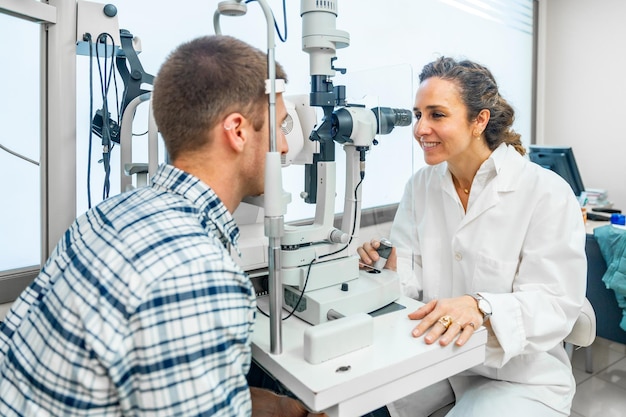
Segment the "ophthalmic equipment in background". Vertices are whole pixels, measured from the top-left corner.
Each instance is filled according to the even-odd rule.
[[[286,134],[290,149],[282,164],[305,165],[304,191],[300,194],[306,203],[315,204],[315,216],[311,224],[305,225],[284,224],[283,216],[287,208],[276,208],[275,204],[286,205],[291,200],[284,193],[280,174],[273,173],[276,167],[266,166],[265,196],[247,201],[265,208],[265,234],[269,240],[268,257],[271,328],[280,335],[281,308],[314,325],[353,314],[377,310],[391,303],[401,295],[399,279],[395,272],[383,269],[374,273],[359,269],[359,258],[356,253],[361,213],[361,185],[365,178],[365,162],[368,153],[376,143],[376,136],[390,133],[397,126],[409,126],[412,118],[410,110],[379,107],[369,109],[364,106],[346,103],[345,86],[333,86],[332,78],[338,70],[345,74],[345,69],[335,68],[336,49],[347,47],[350,41],[348,32],[336,30],[337,0],[301,0],[302,34],[302,48],[310,57],[310,94],[284,97],[289,115],[287,123],[291,129]],[[336,163],[335,144],[341,145],[345,153],[346,168],[345,197],[341,225],[335,228]],[[237,16],[245,13],[246,5],[240,1],[233,0],[220,2],[214,18],[216,33],[220,34],[219,15]],[[268,67],[269,85],[275,85],[271,77],[275,69],[272,25],[268,20]],[[270,123],[274,125],[270,132],[274,144],[269,153],[276,152],[275,138],[275,98],[270,90]],[[274,341],[273,353],[280,353],[280,341]],[[317,107],[324,114],[317,123]],[[266,17],[271,16],[271,11],[265,11]],[[260,1],[263,8],[270,9]]]

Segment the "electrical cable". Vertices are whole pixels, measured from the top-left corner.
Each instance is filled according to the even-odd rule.
[[[16,152],[0,144],[0,148],[8,153],[13,155],[26,161],[38,166],[40,165],[40,163]]]
[[[98,163],[103,163],[104,171],[104,178],[102,192],[102,199],[108,199],[111,188],[110,180],[111,172],[111,156],[116,144],[120,142],[120,130],[123,104],[120,100],[115,66],[116,58],[116,44],[112,35],[108,33],[100,33],[94,41],[89,33],[84,35],[84,40],[90,43],[90,122],[87,179],[88,205],[91,209],[91,165],[93,132],[102,138],[102,159],[98,159]],[[93,89],[94,56],[92,52],[92,47],[96,48],[96,55],[100,85],[100,92],[102,99],[102,106],[94,116],[93,105],[94,96]],[[116,121],[111,118],[110,111],[112,106],[108,101],[112,82],[115,94],[115,105]],[[135,134],[131,132],[131,136],[142,136],[148,134],[149,130],[140,134]],[[121,72],[122,79],[126,75]],[[123,100],[126,96],[125,89]],[[101,56],[103,50],[105,56]]]
[[[274,19],[275,27],[277,33],[280,40],[284,43],[287,41],[287,29],[286,8],[286,0],[283,0],[283,19],[284,35],[284,39],[281,34],[277,24],[276,19]]]
[[[102,111],[102,138],[103,154],[102,159],[104,166],[105,178],[104,178],[102,199],[106,199],[108,196],[108,192],[110,185],[109,174],[110,176],[110,151],[112,146],[110,138],[109,125],[108,99],[107,95],[109,85],[107,81],[106,54],[107,56],[106,36],[104,36],[104,73],[100,61],[98,45],[96,43],[96,52],[100,81],[101,95],[103,100]],[[101,33],[96,40],[98,44],[101,40],[103,35]]]
[[[276,20],[274,16],[273,16],[274,24],[277,33],[280,40],[284,43],[286,42],[287,38],[287,29],[286,8],[286,0],[283,0],[282,5],[283,3],[283,17],[284,35],[284,39],[281,33]],[[258,0],[248,0],[244,3],[250,3]],[[273,15],[273,11],[272,14]]]
[[[350,239],[346,245],[337,251],[320,256],[318,259],[322,259],[336,254],[341,252],[348,248],[352,241],[356,230],[356,225],[358,209],[358,204],[355,204],[354,211],[354,218],[352,231],[350,235]],[[292,310],[287,317],[283,318],[283,321],[291,317],[298,308],[300,303],[303,298],[307,286],[311,268],[313,264],[317,259],[314,258],[310,263],[308,267],[304,285],[297,302],[295,306]],[[358,190],[363,181],[364,177],[364,170],[360,174],[361,178],[359,182],[355,187],[354,194],[355,201],[357,201],[358,195]]]
[[[357,211],[358,204],[355,204],[354,213],[354,219],[352,233],[350,234],[350,238],[347,244],[337,251],[323,255],[318,258],[312,259],[308,266],[304,285],[295,306],[289,314],[281,320],[286,320],[292,316],[299,306],[306,290],[312,266],[317,260],[340,253],[349,247],[353,239],[356,227],[357,216],[358,210]],[[283,0],[283,13],[284,39],[280,31],[275,16],[273,16],[274,20],[274,25],[279,38],[283,43],[286,42],[288,33],[287,31],[286,6],[286,0]],[[359,182],[355,187],[354,193],[355,197],[355,201],[357,200],[358,190],[364,178],[364,172],[361,170],[361,178]],[[257,310],[269,318],[269,315],[263,311],[257,306]],[[249,3],[257,0],[248,0],[244,3]]]
[[[104,165],[105,178],[103,183],[102,200],[108,198],[110,193],[110,175],[111,171],[110,162],[110,158],[111,152],[115,144],[111,139],[111,134],[109,120],[109,115],[108,96],[112,78],[115,79],[114,85],[116,92],[116,114],[119,121],[119,101],[117,93],[117,84],[114,69],[114,64],[115,42],[112,36],[108,33],[101,33],[96,40],[104,44],[104,71],[100,62],[99,49],[96,44],[96,54],[100,80],[100,84],[103,103],[102,110],[102,138],[103,154],[102,161]],[[107,69],[108,45],[107,40],[111,40],[111,54],[110,67]]]
[[[354,211],[354,215],[353,226],[349,241],[345,246],[338,250],[334,252],[323,255],[318,258],[312,259],[308,266],[304,284],[302,290],[296,303],[294,307],[291,311],[287,316],[282,318],[283,321],[289,319],[297,310],[304,296],[310,275],[310,272],[313,264],[319,259],[334,255],[343,251],[348,248],[352,241],[356,230],[356,226],[358,209],[358,204],[355,204]],[[358,198],[358,190],[362,183],[365,175],[364,171],[361,171],[360,176],[361,178],[359,182],[355,187],[354,194],[355,202]],[[269,317],[269,315],[257,306],[257,310],[263,314],[264,316]]]

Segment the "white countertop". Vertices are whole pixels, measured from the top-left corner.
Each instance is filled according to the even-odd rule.
[[[479,328],[465,346],[459,347],[452,344],[442,348],[439,344],[426,345],[422,338],[412,338],[411,331],[417,323],[406,316],[423,304],[403,296],[398,302],[407,308],[374,318],[374,341],[372,345],[316,365],[309,364],[303,357],[303,333],[309,324],[294,317],[284,321],[282,326],[283,342],[282,355],[271,355],[270,351],[269,318],[258,314],[252,346],[253,359],[296,395],[306,406],[315,411],[324,411],[330,416],[349,416],[362,415],[366,413],[448,377],[484,362],[487,332],[484,327]],[[338,371],[348,367],[349,371]]]

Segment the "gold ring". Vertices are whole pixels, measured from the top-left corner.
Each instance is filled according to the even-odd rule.
[[[443,316],[437,322],[444,326],[446,330],[450,327],[453,321],[451,317],[447,315]]]

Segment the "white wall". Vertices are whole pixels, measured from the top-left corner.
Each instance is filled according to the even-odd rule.
[[[626,132],[623,127],[626,115],[626,2],[622,0],[540,0],[540,35],[541,53],[539,58],[540,84],[538,114],[538,142],[553,145],[568,145],[573,147],[585,187],[590,188],[605,188],[615,207],[626,209]]]
[[[417,77],[423,65],[441,55],[472,59],[487,65],[493,72],[500,84],[502,93],[517,110],[515,128],[526,141],[530,141],[531,97],[531,64],[532,42],[530,20],[522,18],[528,11],[528,0],[521,0],[519,6],[481,9],[467,5],[468,1],[430,0],[389,0],[383,3],[377,0],[339,0],[336,27],[350,34],[350,46],[337,50],[335,66],[349,70],[345,76],[336,75],[334,85],[347,85],[348,98],[354,100],[366,95],[381,100],[367,107],[384,106],[412,109]],[[142,39],[143,51],[139,57],[145,70],[155,75],[169,52],[182,42],[204,34],[213,34],[212,17],[218,0],[188,0],[183,8],[161,7],[145,0],[116,0],[120,25]],[[373,207],[398,202],[406,180],[414,170],[424,165],[421,150],[414,148],[411,128],[407,127],[381,138],[379,146],[373,148],[367,159],[368,174],[362,186],[363,207]],[[287,0],[288,39],[283,44],[276,36],[276,58],[286,69],[289,79],[287,94],[301,94],[310,92],[309,56],[301,50],[301,33],[300,1]],[[266,24],[259,4],[250,2],[247,15],[237,18],[221,17],[222,33],[239,38],[266,51]],[[283,175],[284,187],[293,197],[285,219],[292,220],[313,217],[314,207],[305,203],[298,197],[304,185],[304,168],[299,166],[289,167]],[[86,134],[85,125],[78,125],[77,215],[86,209]],[[86,86],[87,57],[79,57],[78,80],[79,87],[78,124],[88,119],[88,100],[80,86]],[[92,159],[92,197],[97,202],[101,187],[101,166],[95,162],[102,156],[95,150]],[[337,149],[337,212],[343,211],[343,152]],[[266,0],[272,9],[280,30],[284,33],[282,0]],[[112,193],[118,193],[117,161],[113,155]],[[522,17],[515,15],[517,9],[521,9]],[[135,131],[146,130],[138,126]]]
[[[531,58],[532,46],[530,0],[488,3],[466,0],[339,0],[337,28],[350,33],[351,43],[348,48],[337,50],[336,66],[348,68],[347,78],[369,71],[372,75],[366,89],[368,93],[380,97],[382,106],[412,108],[417,75],[423,65],[441,55],[473,59],[486,65],[493,71],[503,94],[517,111],[515,128],[528,141],[530,137],[531,91]],[[188,0],[174,4],[144,0],[113,0],[119,11],[119,25],[142,39],[141,63],[148,73],[155,74],[171,50],[180,43],[201,35],[214,33],[211,18],[219,0]],[[40,245],[35,236],[39,185],[37,176],[9,168],[9,164],[1,163],[0,199],[10,202],[0,217],[0,271],[38,262]],[[368,158],[368,172],[363,190],[364,206],[397,203],[410,172],[423,165],[421,150],[412,148],[413,140],[410,128],[404,128],[399,138],[384,137]],[[11,86],[34,85],[36,78],[25,76],[32,66],[24,62],[15,76],[0,70],[0,99],[6,108],[24,110],[16,116],[10,111],[0,112],[3,132],[0,136],[0,143],[24,152],[35,150],[27,143],[37,143],[37,133],[27,134],[25,127],[37,126],[31,122],[39,107],[19,93],[12,93]],[[276,57],[285,67],[289,75],[288,94],[309,92],[309,58],[301,49],[300,1],[287,0],[288,39],[286,43],[277,42]],[[86,209],[86,176],[89,122],[88,58],[80,55],[77,59],[77,89],[76,212],[79,216]],[[259,5],[252,1],[247,17],[225,18],[222,23],[223,33],[238,37],[262,49],[266,49],[265,22]],[[0,43],[7,57],[29,58],[34,63],[39,57],[37,41],[22,46],[20,33],[2,19],[0,23]],[[100,201],[103,178],[99,140],[96,136],[92,156],[91,189],[93,205]],[[119,152],[118,148],[113,151],[112,195],[119,192],[118,166]],[[297,201],[303,182],[289,174],[285,180],[296,186],[285,185]],[[282,0],[268,0],[282,30]],[[336,84],[347,84],[349,97],[361,92],[337,78]],[[96,84],[94,110],[101,107]],[[0,162],[12,157],[0,152]],[[133,132],[145,132],[145,127],[137,126]],[[17,162],[25,170],[32,169],[26,163]],[[290,205],[286,218],[290,217],[295,205]],[[21,258],[22,252],[29,252],[27,261]],[[52,242],[59,238],[51,235]]]

